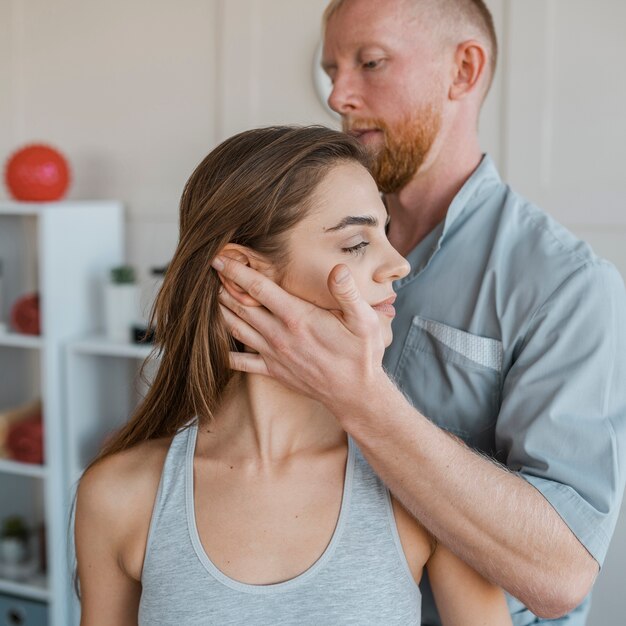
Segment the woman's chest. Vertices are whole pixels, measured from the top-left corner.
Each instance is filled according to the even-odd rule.
[[[290,579],[304,572],[321,556],[331,540],[341,509],[344,481],[344,463],[316,463],[294,467],[282,472],[252,472],[229,467],[211,471],[203,471],[203,463],[198,463],[194,475],[193,511],[199,540],[206,555],[221,572],[233,579],[250,584],[270,584]]]

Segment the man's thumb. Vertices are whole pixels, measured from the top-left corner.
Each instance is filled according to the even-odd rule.
[[[350,271],[346,265],[341,264],[334,267],[329,276],[329,289],[339,304],[349,304],[358,301],[360,296]]]
[[[376,315],[368,304],[363,300],[350,271],[346,265],[341,264],[334,267],[328,278],[328,287],[339,306],[344,323],[351,332],[358,335],[367,335],[371,333],[372,327],[379,328],[378,320]]]

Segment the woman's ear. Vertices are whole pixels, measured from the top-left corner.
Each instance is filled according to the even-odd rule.
[[[258,271],[273,279],[272,267],[270,263],[259,254],[248,248],[237,244],[228,243],[219,253],[219,256],[227,257],[233,259]],[[242,304],[248,306],[262,306],[259,302],[253,298],[235,282],[227,278],[218,272],[219,277],[222,284],[229,294]]]
[[[464,98],[475,89],[487,70],[488,57],[485,47],[480,42],[473,40],[469,40],[458,45],[455,54],[455,76],[449,92],[450,99],[457,100]]]

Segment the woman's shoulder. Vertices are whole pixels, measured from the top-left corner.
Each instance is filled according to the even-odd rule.
[[[95,529],[106,529],[107,540],[111,548],[117,552],[124,562],[128,561],[128,574],[136,578],[140,575],[141,567],[132,566],[138,560],[132,556],[142,551],[148,531],[152,512],[164,463],[171,441],[171,437],[145,441],[125,450],[112,454],[97,461],[81,477],[77,492],[76,523]],[[124,555],[130,555],[129,560]]]
[[[97,461],[89,467],[80,479],[79,494],[89,498],[99,500],[105,505],[107,501],[116,501],[119,507],[120,498],[132,500],[144,493],[145,488],[156,482],[157,487],[167,452],[172,438],[161,438],[142,442],[128,449],[111,454]]]

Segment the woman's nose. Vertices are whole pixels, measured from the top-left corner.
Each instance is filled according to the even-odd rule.
[[[410,271],[410,265],[408,261],[389,244],[388,245],[389,250],[385,262],[381,267],[378,273],[380,277],[380,280],[389,280],[394,281],[405,277]]]

